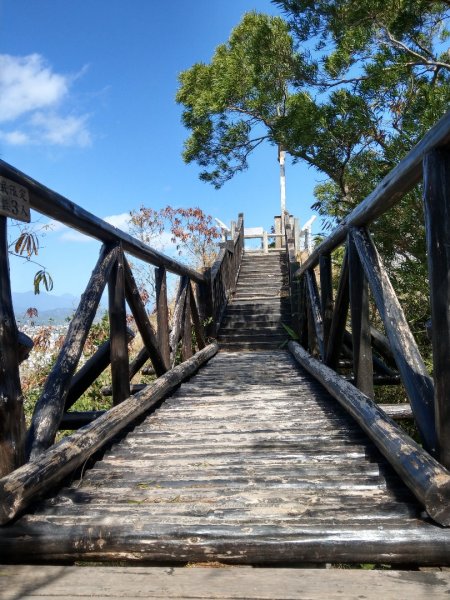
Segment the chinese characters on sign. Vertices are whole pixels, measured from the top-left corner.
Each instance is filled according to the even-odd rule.
[[[30,207],[28,190],[24,187],[6,178],[0,176],[0,215],[26,222],[30,222]]]

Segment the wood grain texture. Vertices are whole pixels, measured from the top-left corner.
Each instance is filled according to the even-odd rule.
[[[3,600],[52,599],[95,598],[103,600],[107,598],[166,598],[170,599],[271,600],[279,599],[290,600],[308,599],[313,600],[335,600],[344,598],[348,600],[398,600],[404,598],[423,600],[448,598],[450,591],[450,573],[437,570],[422,572],[387,570],[326,569],[307,569],[268,568],[262,569],[225,567],[217,568],[203,566],[199,568],[145,567],[39,566],[26,565],[22,566],[3,566],[0,570],[0,590]]]
[[[367,396],[355,388],[332,370],[313,358],[298,343],[290,342],[289,349],[297,361],[310,373],[325,386],[325,387],[352,416],[377,446],[381,452],[423,505],[431,517],[441,525],[450,526],[450,473],[401,429]]]
[[[0,557],[2,561],[47,560],[116,560],[176,563],[214,561],[237,564],[297,564],[307,562],[416,562],[432,564],[448,562],[449,532],[421,518],[421,507],[358,426],[316,381],[299,368],[287,352],[278,350],[255,352],[221,352],[122,440],[105,453],[102,460],[56,494],[36,505],[32,512],[0,530]]]
[[[91,326],[104,289],[118,254],[118,246],[110,248],[103,245],[100,255],[78,307],[70,322],[64,343],[53,367],[45,383],[43,391],[35,407],[27,439],[27,448],[30,459],[36,458],[53,443],[64,410],[66,396]]]
[[[14,314],[9,273],[9,261],[6,217],[0,215],[0,360],[0,476],[5,475],[22,464],[25,458],[25,419],[19,371],[19,355],[18,332]]]
[[[84,463],[90,456],[130,423],[143,414],[165,397],[185,379],[191,376],[208,360],[217,352],[217,344],[213,343],[182,364],[169,371],[139,393],[116,406],[70,436],[64,438],[40,457],[16,470],[8,476],[0,480],[0,523],[6,523],[12,519],[35,499],[53,487],[76,468]]]

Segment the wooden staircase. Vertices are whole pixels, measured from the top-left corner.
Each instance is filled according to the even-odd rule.
[[[243,255],[238,281],[237,289],[232,300],[227,307],[219,334],[218,340],[221,347],[229,351],[251,349],[263,349],[270,350],[280,348],[289,336],[282,324],[290,326],[291,322],[291,317],[286,256],[284,252],[276,252],[269,254],[248,253]]]
[[[121,441],[117,440],[91,468],[84,468],[56,494],[36,503],[29,512],[13,523],[0,528],[0,560],[4,562],[100,560],[142,561],[154,564],[179,564],[216,561],[221,563],[260,565],[295,565],[309,563],[368,563],[449,564],[450,530],[436,526],[369,439],[330,394],[300,366],[288,352],[279,348],[283,335],[279,328],[286,314],[283,307],[283,255],[245,257],[234,300],[227,311],[220,337],[224,349],[195,375],[141,421]],[[263,289],[267,280],[274,284]]]

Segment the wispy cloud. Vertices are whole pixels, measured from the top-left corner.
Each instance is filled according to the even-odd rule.
[[[70,85],[83,74],[84,70],[72,76],[55,73],[41,55],[14,56],[0,53],[0,142],[11,145],[42,145],[87,147],[91,144],[92,138],[88,125],[89,114],[75,114],[67,109],[70,99]]]
[[[115,227],[119,228],[123,231],[128,232],[130,227],[130,218],[131,218],[129,213],[120,213],[122,214],[112,215],[104,217],[104,220]]]

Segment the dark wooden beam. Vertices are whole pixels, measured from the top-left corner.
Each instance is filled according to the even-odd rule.
[[[356,248],[351,233],[348,240],[349,274],[349,287],[352,333],[353,361],[353,368],[355,381],[355,385],[365,394],[372,398],[374,397],[373,380],[373,363],[370,330],[369,309],[369,290],[367,281],[360,261],[358,252]]]
[[[329,367],[335,369],[338,363],[347,322],[347,318],[349,306],[349,288],[348,265],[348,251],[346,251],[342,264],[332,319],[330,327],[328,345],[326,349],[324,361]]]
[[[427,371],[415,341],[393,288],[376,249],[370,236],[365,229],[353,230],[353,238],[357,249],[376,304],[385,328],[392,352],[395,358],[400,375],[411,404],[425,447],[434,457],[437,452],[437,441],[434,418],[434,397],[433,383]]]
[[[209,345],[191,358],[165,374],[139,393],[111,409],[90,424],[62,440],[35,460],[21,467],[9,475],[0,480],[0,524],[7,523],[32,502],[53,487],[68,474],[81,465],[95,452],[126,426],[172,392],[183,381],[191,376],[218,351],[217,342]]]
[[[18,332],[13,308],[9,270],[9,261],[7,231],[7,218],[0,215],[0,477],[20,466],[24,461],[25,420],[19,370],[19,357]]]
[[[125,296],[135,320],[138,329],[141,335],[144,344],[148,351],[151,360],[158,376],[162,374],[167,370],[159,348],[158,340],[151,324],[130,267],[125,258],[124,264],[125,284]]]
[[[180,280],[177,296],[172,322],[172,328],[170,336],[170,344],[172,355],[171,361],[173,367],[175,365],[178,343],[182,335],[184,322],[183,318],[184,314],[184,309],[188,285],[189,281],[187,277],[182,277]]]
[[[193,352],[192,336],[191,313],[191,305],[190,282],[188,282],[187,286],[184,309],[183,316],[184,321],[183,328],[181,350],[182,360],[184,361],[188,359],[192,356]]]
[[[170,356],[169,333],[169,318],[167,296],[167,288],[166,271],[165,267],[160,267],[155,269],[156,310],[157,314],[157,333],[159,349],[166,370],[170,368]]]
[[[125,289],[124,256],[122,249],[120,248],[117,260],[111,271],[108,283],[110,337],[111,345],[110,351],[111,359],[111,374],[113,405],[119,404],[130,396],[128,346],[126,316]]]
[[[315,377],[357,422],[382,453],[417,498],[425,507],[430,517],[443,526],[450,527],[450,473],[421,447],[415,442],[371,399],[328,367],[313,358],[298,344],[291,341],[287,346],[299,364]]]
[[[450,111],[448,111],[427,133],[422,139],[393,170],[388,173],[377,186],[374,191],[370,194],[348,215],[342,221],[324,241],[314,251],[304,262],[295,275],[298,276],[317,265],[321,254],[332,251],[344,241],[352,227],[359,227],[368,225],[385,212],[398,201],[419,182],[422,175],[422,162],[423,156],[435,148],[450,145]]]
[[[190,268],[183,264],[157,251],[140,241],[89,212],[57,193],[39,183],[4,161],[0,160],[0,175],[6,177],[27,188],[29,195],[31,207],[38,211],[106,244],[114,244],[121,243],[124,251],[147,263],[157,266],[165,266],[169,271],[179,275],[187,275],[190,279],[199,283],[205,281],[203,274]]]
[[[46,381],[43,391],[35,407],[27,440],[28,454],[31,460],[35,459],[53,443],[64,410],[65,400],[71,381],[79,360],[103,292],[109,277],[112,268],[117,258],[119,250],[117,246],[110,248],[103,245],[99,258],[77,309],[69,325],[65,340],[54,366]]]
[[[27,335],[24,332],[18,331],[18,359],[20,364],[27,359],[34,345],[33,340]]]
[[[435,395],[435,415],[439,457],[442,464],[450,469],[450,302],[450,151],[446,149],[438,149],[427,154],[424,159],[424,197],[426,232],[432,323],[433,371]]]
[[[193,326],[194,328],[197,346],[199,350],[204,348],[206,345],[206,340],[205,333],[204,329],[197,306],[197,302],[192,283],[189,284],[190,303],[191,313]]]
[[[319,353],[322,358],[324,357],[324,348],[323,325],[320,301],[315,274],[313,270],[306,272],[306,280],[309,297],[309,304],[313,323],[315,330]]]
[[[84,426],[91,423],[100,416],[102,416],[107,411],[103,410],[98,410],[96,411],[72,411],[64,413],[59,426],[59,430],[72,430],[79,429]]]
[[[319,262],[320,268],[320,281],[321,303],[323,322],[323,331],[324,349],[327,349],[333,314],[333,290],[331,253],[324,253],[320,258]]]

